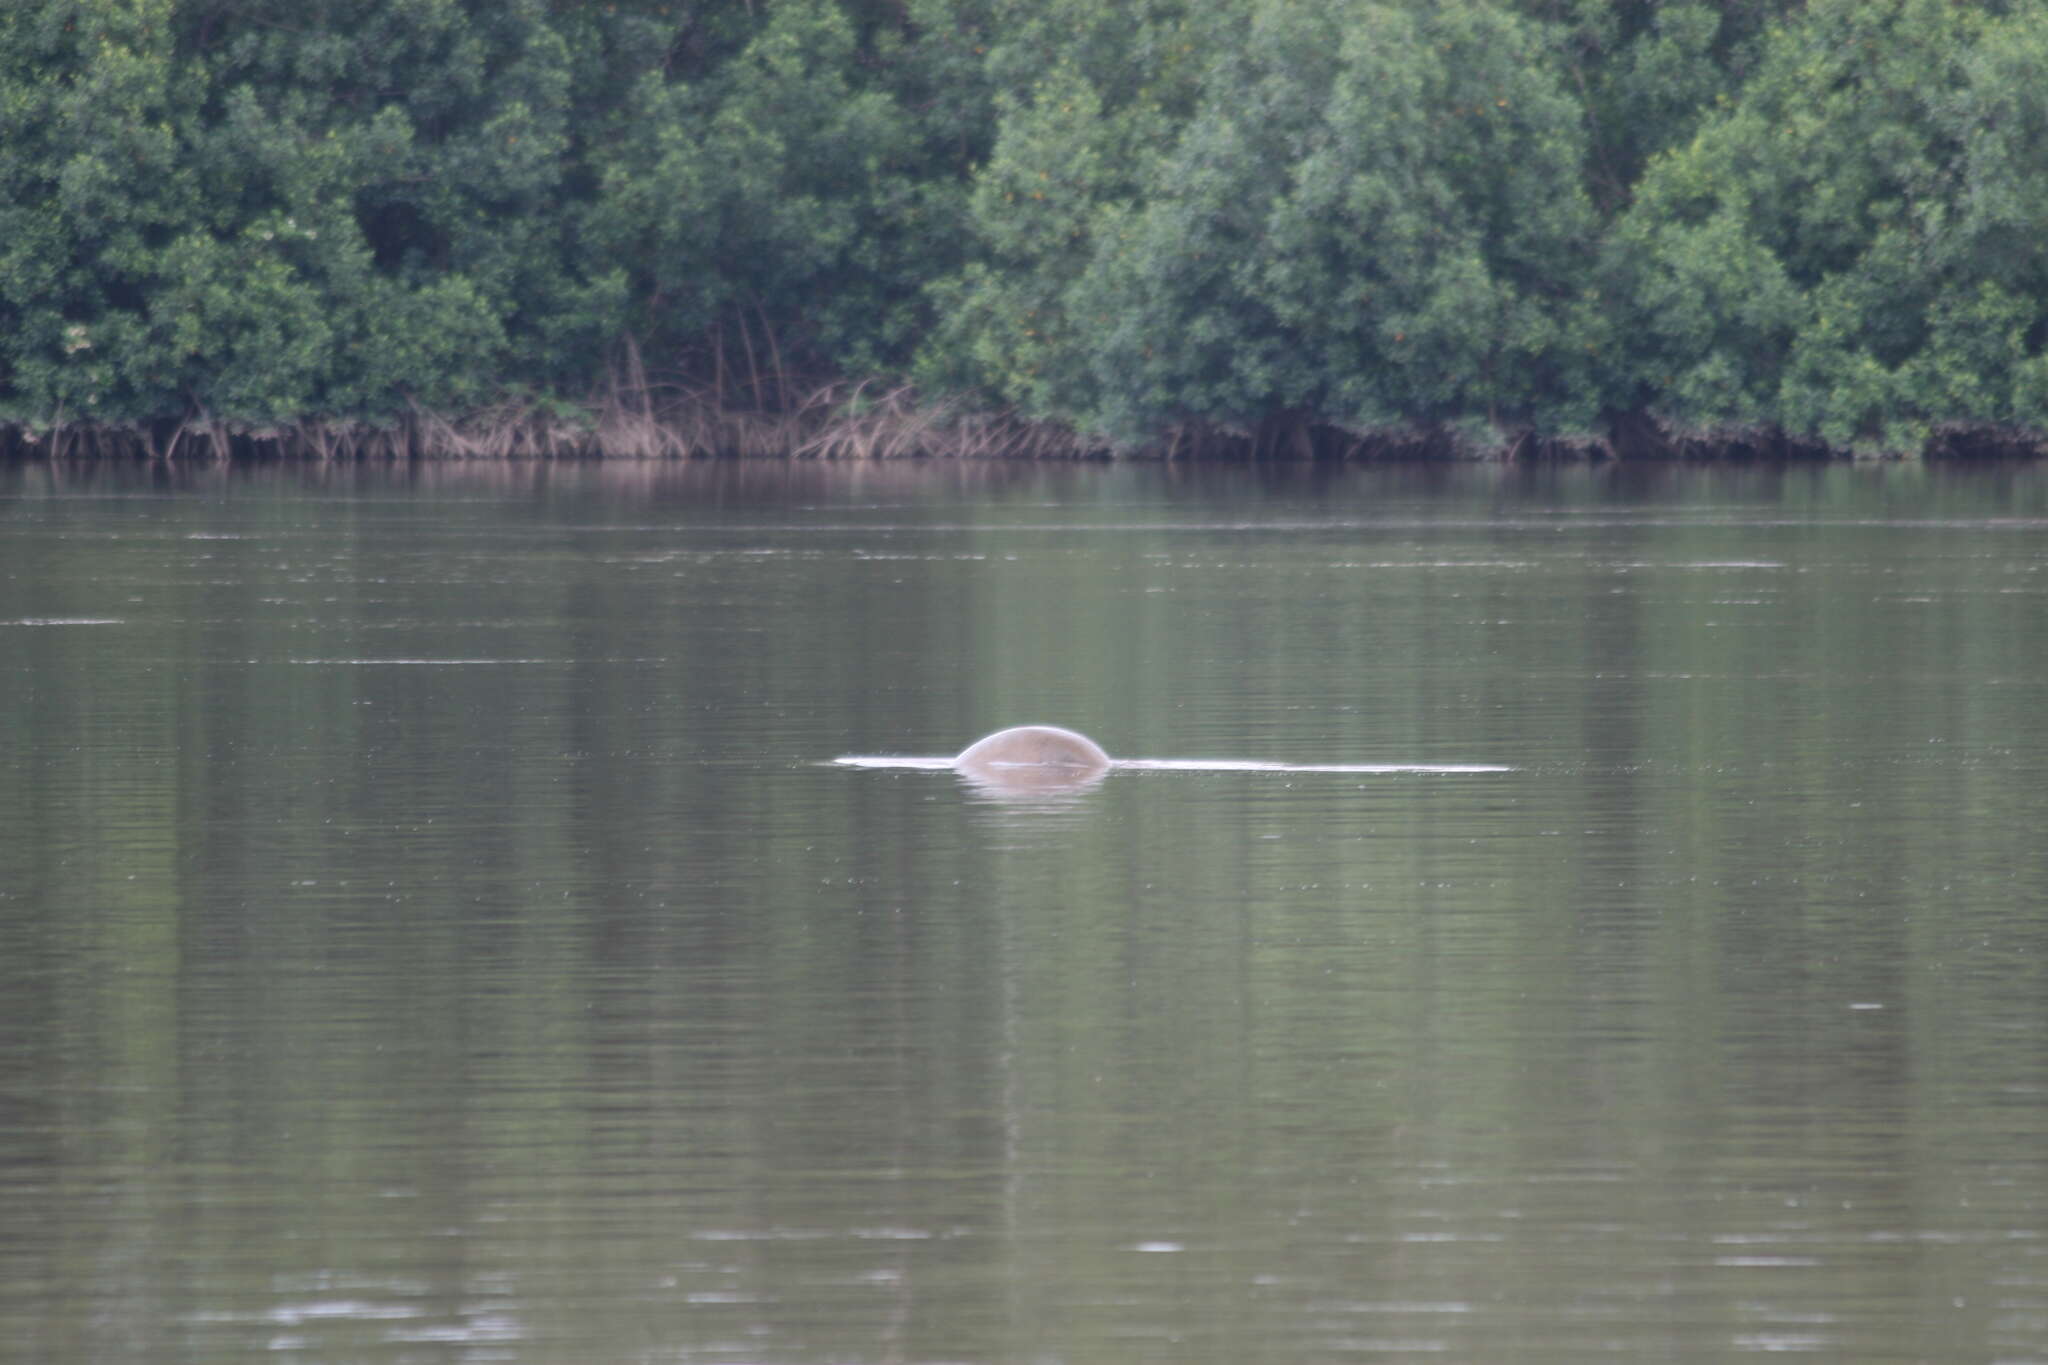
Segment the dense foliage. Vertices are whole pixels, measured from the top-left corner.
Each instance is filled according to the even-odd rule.
[[[1764,430],[1841,449],[1909,451],[1960,430],[2039,440],[2048,420],[2048,2],[1958,5],[1948,0],[1131,0],[14,0],[0,9],[0,421],[24,431],[398,422],[505,405],[574,416],[599,395],[727,410],[789,411],[833,381],[914,377],[925,399],[1014,412],[1114,444],[1250,439],[1267,448],[1320,449],[1339,434],[1456,433],[1480,445],[1594,434],[1648,416],[1668,435]]]

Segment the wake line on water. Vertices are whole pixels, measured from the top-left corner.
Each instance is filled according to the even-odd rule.
[[[1349,774],[1446,774],[1497,773],[1517,771],[1512,766],[1491,764],[1382,763],[1374,764],[1298,764],[1248,760],[1131,760],[1111,760],[1111,770],[1213,772],[1224,771],[1253,772]],[[953,757],[851,756],[832,759],[831,765],[865,769],[894,769],[936,771],[950,770],[956,765]]]
[[[1249,760],[1198,760],[1113,760],[1112,767],[1121,769],[1171,771],[1249,771],[1266,772],[1380,774],[1401,773],[1438,773],[1442,774],[1504,772],[1514,770],[1506,765],[1401,763],[1393,764],[1296,764]]]

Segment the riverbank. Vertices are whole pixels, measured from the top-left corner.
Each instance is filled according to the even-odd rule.
[[[18,0],[0,13],[0,388],[0,454],[156,459],[673,456],[1354,459],[1930,458],[2043,453],[2048,427],[2048,145],[2027,131],[2048,125],[2048,9],[1904,0],[1767,0],[1736,6],[1561,6],[1490,0],[1413,7],[1362,0],[1120,6],[985,3],[427,7],[387,0],[308,10],[287,29],[221,3]]]
[[[1029,420],[1011,412],[978,410],[950,400],[922,401],[911,389],[827,384],[784,411],[733,409],[693,398],[664,402],[615,394],[586,404],[509,400],[459,416],[416,410],[390,421],[311,418],[287,424],[261,425],[206,418],[148,423],[63,423],[52,427],[0,426],[0,459],[391,461],[421,459],[688,459],[721,457],[835,460],[951,459],[1260,461],[1795,460],[2036,459],[2048,454],[2048,434],[1960,423],[1937,428],[1919,448],[1884,452],[1838,448],[1763,425],[1682,430],[1643,413],[1612,416],[1594,432],[1571,436],[1472,424],[1357,431],[1283,416],[1247,432],[1192,424],[1167,430],[1148,443],[1117,447],[1058,423]]]

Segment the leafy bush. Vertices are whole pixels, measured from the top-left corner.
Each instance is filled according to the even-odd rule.
[[[931,411],[1001,408],[1118,445],[1219,434],[1301,448],[1315,431],[1573,435],[1647,413],[1680,430],[1770,429],[1852,450],[1909,450],[1958,427],[2041,438],[2048,415],[2048,4],[1888,0],[1130,0],[186,0],[15,0],[0,8],[0,422],[20,428],[399,423],[512,403],[557,414],[596,394],[685,395],[701,413],[810,412],[869,378],[916,376]]]

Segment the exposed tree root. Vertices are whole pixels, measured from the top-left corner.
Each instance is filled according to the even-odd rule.
[[[1396,427],[1357,432],[1286,413],[1246,430],[1190,422],[1172,426],[1144,445],[1118,447],[1060,424],[1029,419],[1013,412],[977,410],[952,399],[924,400],[908,385],[820,383],[779,409],[737,408],[720,403],[715,387],[651,381],[630,352],[622,370],[585,404],[512,398],[458,417],[415,409],[391,420],[312,419],[265,427],[195,413],[179,420],[126,424],[61,421],[42,427],[0,426],[0,458],[108,458],[160,461],[294,459],[325,461],[747,457],[822,460],[1122,458],[1243,461],[1697,459],[1830,459],[1851,455],[1771,428],[1688,431],[1642,413],[1608,415],[1599,434],[1567,436],[1519,428]],[[2048,437],[2015,429],[1944,426],[1912,458],[2039,457],[2048,454]]]

